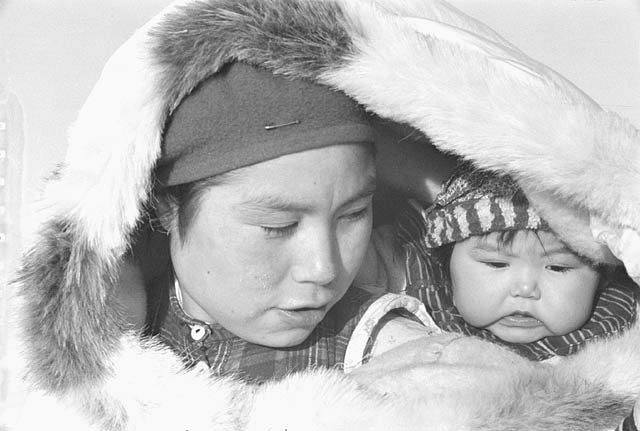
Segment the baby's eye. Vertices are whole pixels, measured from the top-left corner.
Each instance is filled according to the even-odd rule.
[[[564,273],[569,271],[574,268],[568,266],[556,265],[548,265],[545,267],[549,270],[553,272]]]
[[[273,237],[281,237],[288,236],[294,233],[295,229],[297,228],[298,224],[297,222],[288,225],[282,226],[260,226],[267,234],[268,236]]]

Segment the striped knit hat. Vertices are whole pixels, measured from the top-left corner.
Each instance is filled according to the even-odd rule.
[[[425,245],[429,248],[435,248],[476,235],[482,235],[493,232],[528,229],[533,230],[550,230],[547,224],[530,205],[525,195],[513,179],[508,176],[476,169],[470,163],[462,162],[457,167],[436,198],[434,205],[424,210],[423,215],[426,226]]]

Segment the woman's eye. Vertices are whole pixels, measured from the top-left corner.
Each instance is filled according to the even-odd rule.
[[[273,226],[260,226],[266,232],[268,236],[273,237],[282,237],[291,235],[295,230],[299,224],[296,222],[288,225],[275,227]]]
[[[366,207],[359,210],[343,215],[342,218],[347,220],[350,221],[354,221],[359,220],[365,217],[369,211],[369,207]]]

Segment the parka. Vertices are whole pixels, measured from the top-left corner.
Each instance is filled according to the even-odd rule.
[[[389,128],[380,137],[393,142],[414,138],[443,152],[468,159],[480,168],[511,174],[560,238],[593,262],[619,263],[603,242],[593,237],[590,224],[595,221],[608,232],[640,232],[640,133],[625,119],[604,109],[562,76],[532,59],[484,25],[440,0],[190,0],[173,3],[126,41],[112,56],[70,130],[68,156],[46,183],[36,234],[24,255],[13,289],[20,295],[25,372],[33,392],[23,426],[30,430],[32,415],[45,415],[50,428],[118,430],[402,430],[613,429],[630,411],[640,391],[640,330],[637,325],[618,338],[596,343],[553,367],[530,363],[497,346],[465,336],[446,344],[437,361],[423,360],[419,342],[379,358],[377,377],[368,383],[332,369],[307,370],[257,387],[231,377],[217,378],[197,370],[186,370],[178,357],[155,339],[146,338],[125,325],[118,297],[119,283],[135,240],[148,225],[149,208],[153,206],[153,169],[160,155],[164,124],[177,105],[197,84],[231,61],[245,62],[281,75],[308,80],[342,91],[385,122],[403,126]],[[624,255],[630,269],[640,257]]]

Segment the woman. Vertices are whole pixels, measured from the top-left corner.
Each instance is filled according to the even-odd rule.
[[[268,258],[289,274],[297,261],[318,286],[339,280],[328,297],[310,296],[294,305],[270,304],[279,314],[304,315],[303,322],[319,322],[342,296],[364,257],[369,221],[359,211],[370,206],[371,136],[367,130],[350,135],[340,128],[339,139],[283,154],[302,163],[269,164],[283,153],[213,153],[191,144],[200,132],[216,131],[215,138],[230,137],[231,149],[244,147],[240,137],[287,133],[315,117],[296,118],[306,103],[286,104],[295,107],[288,118],[248,123],[211,99],[193,112],[216,113],[208,119],[187,114],[183,128],[189,145],[171,141],[174,122],[197,87],[241,63],[258,72],[337,90],[385,121],[405,123],[429,137],[438,148],[471,159],[479,166],[505,172],[517,179],[552,227],[564,228],[562,239],[597,262],[612,258],[606,247],[594,240],[583,218],[586,210],[598,215],[607,226],[638,229],[637,174],[630,159],[637,156],[637,131],[622,120],[607,113],[562,78],[529,59],[485,27],[440,2],[402,2],[208,1],[171,7],[133,36],[112,58],[76,121],[65,163],[44,193],[49,204],[35,245],[25,257],[19,285],[26,298],[24,323],[28,370],[32,381],[68,410],[54,409],[53,414],[80,412],[94,425],[109,429],[422,429],[428,420],[440,429],[508,428],[513,416],[495,421],[497,414],[524,400],[535,410],[541,391],[516,391],[524,384],[516,371],[529,370],[543,382],[559,382],[543,368],[533,368],[509,352],[469,340],[456,340],[453,357],[482,361],[466,368],[464,360],[453,370],[475,384],[473,394],[454,387],[445,398],[433,375],[434,367],[419,367],[421,350],[386,364],[385,373],[401,394],[406,377],[428,376],[411,387],[425,391],[416,408],[407,410],[404,399],[378,393],[380,380],[369,388],[335,370],[308,371],[257,387],[229,378],[208,379],[196,369],[186,370],[176,354],[125,330],[116,285],[126,261],[138,262],[146,280],[171,267],[160,262],[166,250],[132,246],[156,214],[170,234],[172,261],[184,310],[203,323],[222,312],[215,301],[202,303],[193,298],[228,281],[235,285],[281,286],[271,269],[256,268],[254,262],[271,262],[264,256],[239,256],[233,251],[244,245],[256,253],[264,253],[264,246],[254,247],[221,220],[237,206],[247,207],[259,220],[247,220],[268,234],[300,233],[305,240],[292,247],[273,246]],[[162,190],[258,163],[261,168],[247,176],[226,178],[197,201],[200,208],[180,233],[180,210]],[[260,325],[244,336],[279,347],[304,340],[310,331],[262,335]],[[611,384],[609,400],[624,409],[629,408],[635,386]],[[242,189],[295,194],[266,200],[233,192],[240,183]],[[570,378],[559,381],[591,394],[603,385]],[[613,165],[632,184],[625,191],[607,181]],[[217,278],[220,270],[248,267],[243,279]],[[599,138],[611,135],[625,156],[618,159]],[[228,235],[229,255],[207,242],[218,235]],[[221,171],[201,172],[193,166],[207,169],[220,158],[233,162]],[[228,266],[202,259],[204,251],[228,260]],[[296,174],[273,182],[271,174],[282,169]],[[293,201],[298,218],[280,217]],[[384,131],[391,143],[404,139],[391,128]],[[464,393],[475,401],[461,406],[454,396]],[[377,371],[374,367],[357,378],[366,384]],[[335,110],[335,122],[350,121],[343,110]],[[347,229],[342,235],[328,234],[329,226]],[[566,405],[563,418],[582,413]],[[251,98],[237,102],[244,107],[261,102]],[[276,220],[261,220],[276,206]],[[162,332],[163,320],[147,315]],[[578,160],[563,156],[563,152],[583,154]],[[501,400],[502,388],[515,397]],[[247,154],[260,154],[258,160],[246,160]],[[188,160],[188,169],[179,169],[181,160]],[[548,173],[568,172],[562,179]],[[151,310],[164,310],[152,301]],[[497,359],[508,368],[494,367]],[[268,105],[262,112],[278,112]]]
[[[373,194],[376,186],[374,132],[368,115],[346,95],[303,80],[290,80],[240,62],[229,64],[195,88],[173,112],[163,137],[163,154],[155,170],[159,219],[169,237],[170,261],[165,268],[169,278],[149,285],[150,308],[148,315],[153,317],[150,330],[187,360],[188,367],[196,364],[218,375],[232,374],[261,382],[314,366],[339,367],[344,363],[347,344],[354,328],[376,297],[351,286],[363,260],[371,236]],[[408,306],[406,297],[384,297],[386,310],[397,306],[410,313],[418,313],[419,303]]]

